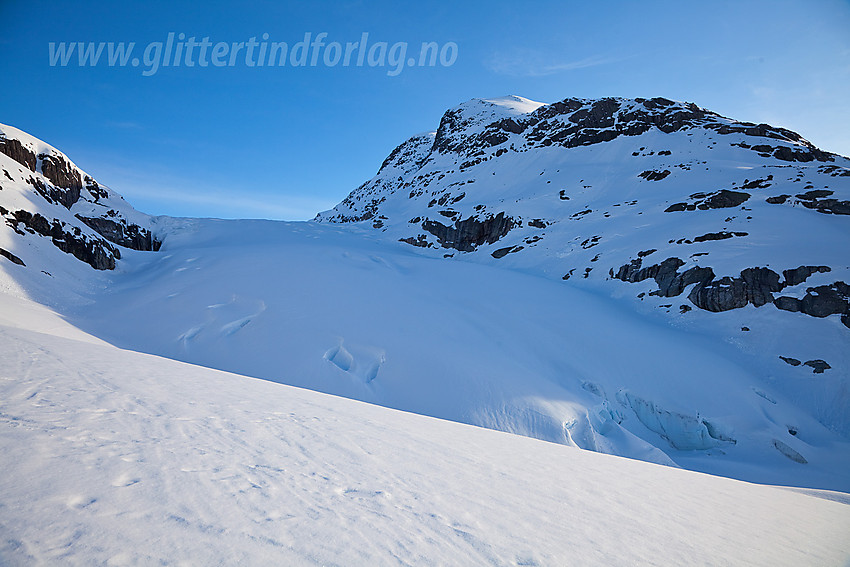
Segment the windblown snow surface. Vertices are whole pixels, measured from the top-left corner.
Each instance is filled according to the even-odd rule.
[[[850,509],[843,494],[762,486],[593,452],[418,415],[119,349],[78,331],[41,306],[4,295],[0,327],[0,455],[0,563],[8,565],[56,564],[293,565],[841,565],[850,558]]]

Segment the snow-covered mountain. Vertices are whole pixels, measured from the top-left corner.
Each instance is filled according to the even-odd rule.
[[[686,310],[694,307],[713,312],[772,304],[778,309],[820,318],[833,316],[850,329],[850,257],[846,248],[850,210],[850,159],[821,151],[792,131],[767,125],[737,122],[695,106],[662,99],[570,99],[546,105],[515,96],[488,100],[475,99],[446,112],[436,132],[414,136],[391,152],[374,178],[352,192],[340,205],[317,216],[318,222],[367,222],[393,238],[447,257],[457,255],[560,278],[615,279],[631,283],[655,280],[651,293],[662,298],[687,297]]]
[[[657,99],[568,100],[547,105],[511,97],[468,102],[446,113],[437,132],[414,136],[391,153],[375,178],[354,191],[342,204],[307,223],[149,218],[97,185],[57,151],[7,126],[0,164],[9,173],[0,185],[0,202],[5,208],[0,244],[9,260],[0,263],[0,284],[11,294],[49,304],[79,328],[117,346],[423,414],[603,452],[759,482],[849,490],[850,441],[847,254],[850,160],[818,150],[792,131],[732,121],[692,105]],[[67,234],[75,234],[117,261],[108,265],[66,251]],[[38,214],[65,229],[49,236],[17,219],[16,210]],[[59,158],[88,185],[78,193],[49,165]]]
[[[0,214],[3,228],[0,232],[0,255],[20,266],[31,265],[36,273],[42,271],[59,278],[57,288],[72,285],[70,273],[80,272],[79,260],[98,270],[112,270],[120,258],[122,249],[157,250],[161,243],[152,235],[149,217],[133,209],[122,197],[98,182],[79,168],[66,156],[55,148],[16,128],[0,124]],[[27,278],[30,284],[44,289],[47,296],[51,294],[50,286],[41,286],[38,278]]]

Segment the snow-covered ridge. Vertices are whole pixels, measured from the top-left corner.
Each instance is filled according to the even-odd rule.
[[[779,160],[807,162],[813,161],[832,162],[836,156],[818,149],[795,132],[762,124],[739,122],[701,108],[692,103],[677,102],[662,98],[644,99],[624,99],[620,98],[586,99],[569,98],[553,104],[539,103],[514,95],[495,99],[473,99],[447,111],[442,118],[431,145],[427,149],[428,139],[422,135],[412,137],[390,153],[393,158],[404,148],[417,158],[405,160],[405,166],[420,168],[427,164],[426,153],[454,153],[460,156],[478,158],[458,164],[461,170],[509,152],[524,152],[536,147],[546,147],[556,144],[569,148],[590,145],[612,140],[620,136],[638,136],[653,130],[668,133],[696,128],[706,129],[722,135],[738,135],[765,140],[752,146],[736,138],[730,140],[733,146],[753,151],[764,157],[771,154]],[[317,220],[340,220],[332,214],[345,206],[318,215]],[[358,197],[362,187],[354,191],[350,197]]]

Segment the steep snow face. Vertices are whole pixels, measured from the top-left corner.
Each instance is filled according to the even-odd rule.
[[[424,417],[122,350],[87,337],[41,307],[0,294],[0,451],[4,457],[0,484],[0,563],[8,565],[56,564],[71,565],[201,564],[298,565],[712,565],[841,566],[849,560],[850,507],[844,494],[761,486],[602,455],[503,433]],[[3,319],[11,310],[30,330]]]
[[[121,249],[156,250],[160,243],[152,232],[152,219],[136,211],[118,195],[96,181],[55,148],[13,127],[0,125],[0,214],[0,253],[9,261],[23,268],[31,266],[72,281],[78,267],[57,255],[59,251],[98,270],[114,269],[116,260],[121,258]],[[55,270],[46,267],[51,264],[59,264],[61,273],[53,274]]]

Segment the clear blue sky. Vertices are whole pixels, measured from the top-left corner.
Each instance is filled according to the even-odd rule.
[[[44,2],[1,0],[0,5],[0,122],[21,128],[63,150],[80,166],[145,212],[170,215],[304,219],[332,206],[373,174],[393,147],[415,133],[435,129],[444,110],[471,98],[517,94],[548,103],[568,97],[657,96],[689,101],[734,118],[792,128],[823,149],[850,156],[850,2],[836,0],[693,2],[454,1],[450,2],[191,2]],[[457,43],[457,60],[451,67],[408,67],[396,76],[387,76],[388,67],[324,66],[320,55],[317,67],[226,67],[162,67],[150,76],[143,76],[144,66],[49,66],[49,42],[135,42],[138,56],[150,42],[165,42],[169,32],[216,42],[246,42],[252,37],[294,45],[308,33],[328,32],[327,42],[355,42],[367,31],[371,41],[408,42],[410,53],[425,41]]]

